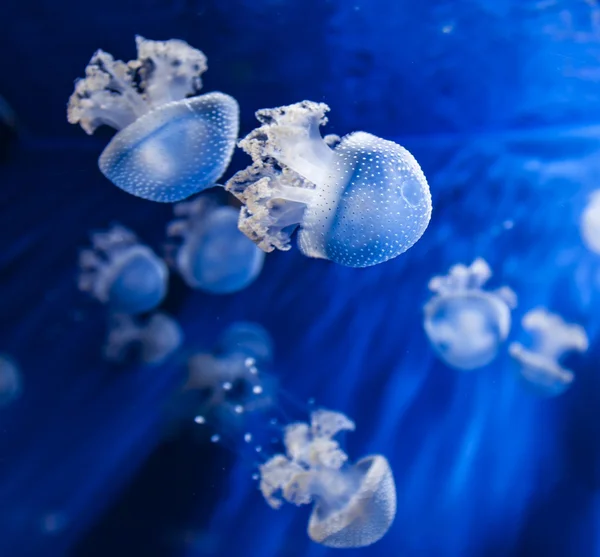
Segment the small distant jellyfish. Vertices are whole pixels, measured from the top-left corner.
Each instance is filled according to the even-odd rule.
[[[79,286],[80,290],[88,292],[115,313],[136,314],[150,311],[160,304],[167,293],[168,269],[165,263],[148,247],[140,243],[134,233],[122,226],[116,225],[106,231],[92,234],[92,249],[83,250],[80,254],[79,264],[80,268]]]
[[[22,379],[20,371],[14,361],[8,356],[0,354],[0,407],[6,406],[18,398],[22,391]]]
[[[570,351],[586,352],[588,345],[588,338],[584,329],[580,325],[566,323],[560,316],[549,312],[544,308],[536,308],[526,313],[522,319],[522,327],[531,334],[533,340],[529,349],[516,341],[509,346],[509,354],[519,363],[521,376],[541,394],[552,396],[561,394],[568,389],[574,379],[574,375],[572,371],[561,366],[559,361],[563,354]]]
[[[136,36],[138,59],[125,63],[100,50],[93,55],[86,69],[86,77],[76,81],[75,90],[68,102],[68,121],[73,124],[79,123],[85,132],[92,134],[102,124],[118,130],[99,158],[99,167],[103,174],[118,187],[136,196],[159,202],[175,202],[212,186],[226,170],[234,150],[239,128],[239,109],[237,101],[229,95],[217,92],[196,96],[202,87],[201,76],[207,68],[205,55],[181,40],[153,41]]]
[[[173,246],[172,259],[177,269],[187,284],[191,287],[217,294],[225,294],[237,292],[249,286],[258,276],[263,266],[265,254],[238,229],[238,217],[239,211],[229,206],[219,206],[205,198],[199,198],[192,201],[176,204],[174,210],[177,219],[170,223],[166,233],[170,236],[183,238],[181,245]]]
[[[200,393],[201,397],[195,407],[203,423],[207,416],[222,429],[235,429],[237,425],[242,426],[245,414],[270,408],[273,403],[273,379],[258,368],[272,359],[272,341],[269,334],[259,324],[240,322],[232,325],[222,334],[213,352],[195,354],[188,361],[188,378],[184,389],[189,393]]]
[[[585,245],[591,251],[600,255],[600,190],[595,190],[590,196],[587,204],[582,214],[580,224],[580,232]]]
[[[274,509],[280,508],[284,501],[297,505],[314,504],[308,525],[308,536],[315,542],[331,548],[353,548],[369,546],[383,537],[390,528],[396,513],[396,490],[392,471],[386,458],[381,455],[373,455],[362,458],[353,465],[349,464],[347,456],[334,438],[340,431],[354,431],[355,424],[343,414],[326,410],[317,410],[311,414],[311,423],[292,423],[285,428],[284,439],[286,455],[276,454],[260,467],[260,489],[267,503]]]
[[[330,108],[325,104],[306,101],[289,106],[260,110],[255,114],[262,124],[238,144],[254,160],[252,165],[234,175],[225,187],[243,202],[239,224],[240,229],[264,251],[289,250],[292,232],[298,227],[298,245],[303,254],[310,257],[327,259],[342,265],[353,267],[365,267],[381,263],[400,255],[417,242],[428,226],[432,208],[429,187],[418,163],[408,151],[399,145],[364,132],[356,132],[340,138],[333,136],[321,137],[319,127],[327,122],[325,114]]]
[[[450,366],[463,370],[472,370],[489,364],[495,357],[499,347],[507,338],[511,325],[511,311],[516,305],[516,296],[510,288],[503,287],[493,291],[483,290],[483,286],[492,275],[490,267],[483,259],[478,258],[468,267],[461,264],[452,266],[447,276],[435,276],[430,280],[429,289],[436,294],[424,305],[424,328],[432,346],[441,359]]]
[[[119,363],[124,362],[128,356],[135,352],[138,361],[145,364],[159,364],[163,362],[180,347],[183,340],[183,334],[179,325],[173,318],[163,313],[157,313],[152,315],[146,320],[141,321],[129,315],[122,314],[112,315],[104,352],[105,358],[109,361]]]

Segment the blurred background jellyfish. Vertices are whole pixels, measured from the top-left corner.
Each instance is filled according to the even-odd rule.
[[[136,36],[138,58],[125,64],[100,49],[93,55],[86,69],[86,77],[76,81],[75,90],[68,102],[68,122],[79,125],[90,135],[102,124],[119,130],[98,158],[101,172],[118,187],[136,196],[159,202],[178,201],[211,186],[225,171],[231,159],[239,127],[239,108],[235,98],[219,92],[196,96],[202,87],[201,75],[207,68],[205,55],[181,40],[153,41]]]
[[[494,291],[487,291],[482,288],[491,276],[491,270],[485,260],[478,258],[468,267],[459,263],[451,267],[448,275],[436,276],[431,279],[428,286],[435,295],[424,305],[424,328],[432,346],[441,359],[450,366],[463,370],[470,370],[487,365],[495,358],[499,347],[507,338],[511,325],[511,309],[516,306],[516,296],[510,288],[503,287]]]
[[[163,362],[180,347],[183,340],[183,333],[177,321],[168,315],[160,312],[151,315],[148,319],[143,319],[124,314],[116,314],[111,316],[107,338],[104,350],[105,358],[109,361],[121,363],[131,359],[137,363],[152,364],[159,364]]]
[[[273,352],[273,344],[269,333],[259,324],[247,322],[236,322],[228,327],[221,336],[212,352],[200,352],[193,355],[187,360],[188,376],[182,395],[176,402],[176,410],[185,420],[192,415],[197,424],[209,423],[217,432],[213,440],[217,441],[222,437],[231,436],[248,426],[248,414],[270,409],[274,403],[275,391],[275,379],[260,368],[271,361]],[[247,442],[253,441],[251,434],[247,432]]]
[[[115,225],[106,231],[92,234],[92,249],[83,250],[80,254],[79,263],[80,267],[79,286],[80,290],[88,292],[115,313],[137,314],[149,311],[158,306],[166,295],[168,279],[168,269],[165,263],[148,247],[140,243],[134,233],[121,225]]]
[[[588,202],[581,216],[580,227],[581,235],[584,243],[589,250],[600,255],[600,190],[595,190],[589,197]]]
[[[176,219],[169,224],[166,234],[183,238],[181,244],[173,247],[173,252],[170,258],[186,283],[191,287],[217,294],[224,294],[236,292],[245,288],[257,278],[263,266],[265,254],[238,229],[238,217],[239,211],[229,206],[218,206],[209,199],[201,197],[188,202],[178,203],[174,208]]]
[[[561,366],[560,359],[567,352],[572,351],[585,352],[588,348],[588,338],[586,332],[580,325],[567,323],[558,315],[554,314],[543,308],[535,308],[524,315],[522,319],[522,327],[531,334],[533,340],[529,349],[516,341],[509,346],[509,353],[516,361],[520,367],[520,375],[539,393],[552,396],[560,394],[567,390],[574,380],[574,375],[572,371]]]
[[[280,508],[284,500],[295,505],[314,504],[308,525],[308,535],[316,543],[335,548],[351,548],[368,546],[381,539],[390,528],[396,513],[396,491],[393,475],[387,459],[380,454],[364,457],[351,466],[348,462],[348,457],[334,438],[340,431],[354,431],[355,424],[343,414],[326,410],[312,411],[310,423],[292,423],[285,427],[283,439],[287,455],[277,454],[260,466],[260,489],[267,503],[274,509]]]
[[[241,200],[240,229],[265,251],[290,249],[290,235],[299,227],[298,246],[305,256],[327,259],[349,267],[366,267],[387,261],[406,251],[419,240],[429,223],[432,208],[429,187],[418,163],[408,151],[399,145],[364,132],[356,132],[343,137],[321,137],[319,127],[327,122],[325,114],[330,108],[325,104],[306,101],[293,105],[257,111],[256,116],[262,125],[240,142],[241,148],[253,158],[253,164],[235,175],[226,183],[226,188]]]
[[[4,354],[0,354],[0,408],[7,405],[19,397],[22,390],[22,379],[21,374],[16,364],[11,358]]]

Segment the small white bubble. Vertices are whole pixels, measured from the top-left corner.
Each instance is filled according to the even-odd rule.
[[[216,443],[220,441],[220,436],[217,434],[215,434],[211,436],[211,442]]]
[[[245,361],[245,365],[246,367],[250,367],[254,366],[256,362],[254,358],[248,357]]]
[[[194,422],[197,424],[205,424],[206,421],[204,417],[199,415],[194,418]]]
[[[244,440],[246,443],[250,443],[252,439],[252,435],[250,433],[246,433],[244,436]]]
[[[255,449],[257,453],[260,453],[262,451],[262,447],[259,445],[260,446],[256,446]]]
[[[254,473],[253,475],[252,473],[252,479],[256,481],[258,481],[260,476],[259,475],[258,473]]]
[[[244,409],[242,405],[236,405],[234,408],[234,412],[237,414],[242,414],[244,410]]]
[[[261,394],[263,391],[263,390],[262,386],[258,385],[257,385],[253,387],[253,393],[259,395],[257,394]]]
[[[228,382],[224,382],[222,385],[223,390],[227,391],[231,390],[233,386],[231,382],[227,381]]]

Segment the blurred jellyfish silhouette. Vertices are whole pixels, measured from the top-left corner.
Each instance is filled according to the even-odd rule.
[[[381,455],[373,455],[362,458],[352,465],[348,464],[348,458],[334,438],[340,431],[353,431],[355,424],[343,414],[326,410],[312,411],[310,424],[300,422],[288,424],[284,431],[284,443],[287,455],[277,454],[260,466],[260,489],[268,504],[275,509],[279,509],[284,501],[297,505],[314,504],[308,525],[308,536],[314,541],[325,546],[337,548],[351,548],[368,546],[381,539],[390,528],[396,513],[396,491],[393,475],[387,459]]]
[[[0,353],[0,407],[5,406],[17,399],[20,395],[22,391],[22,376],[16,364],[9,356]]]
[[[133,232],[120,225],[115,225],[106,231],[94,233],[91,238],[93,248],[84,250],[80,254],[79,263],[80,267],[79,286],[80,290],[88,292],[115,313],[137,314],[150,311],[160,304],[167,293],[168,269],[165,263],[148,247],[140,243]]]
[[[516,306],[516,296],[510,288],[505,287],[492,291],[487,291],[482,288],[492,275],[490,267],[483,259],[478,258],[469,267],[459,264],[452,266],[447,276],[434,276],[428,285],[434,296],[424,305],[424,328],[432,346],[440,358],[448,365],[463,370],[470,370],[487,365],[494,359],[500,346],[507,338],[511,325],[511,309]]]
[[[522,327],[532,335],[532,345],[528,348],[517,342],[513,343],[509,346],[509,352],[519,365],[521,375],[538,393],[552,396],[561,394],[568,389],[574,379],[574,375],[572,371],[561,366],[560,360],[564,353],[571,351],[585,352],[588,347],[588,338],[584,329],[580,325],[566,323],[559,315],[551,313],[546,308],[535,308],[524,315],[522,319]]]
[[[319,127],[327,122],[325,114],[330,108],[326,104],[306,101],[289,106],[260,110],[255,114],[262,124],[238,144],[252,157],[252,165],[234,175],[225,187],[242,201],[239,228],[264,251],[289,250],[292,232],[298,227],[298,246],[305,256],[327,259],[351,267],[365,267],[384,262],[401,254],[417,242],[428,226],[432,208],[429,187],[418,163],[406,149],[394,143],[363,132],[355,132],[340,139],[336,136],[321,137]]]
[[[138,59],[123,63],[100,49],[93,55],[86,69],[86,77],[76,81],[75,90],[68,102],[68,122],[79,125],[90,135],[102,124],[119,130],[98,158],[101,172],[118,187],[136,196],[159,202],[178,201],[213,185],[225,171],[231,159],[239,128],[239,108],[236,100],[225,94],[217,92],[196,96],[202,87],[201,76],[207,68],[205,55],[181,40],[153,41],[136,36]]]
[[[15,113],[6,100],[0,95],[0,162],[8,159],[14,144],[17,137],[17,118]]]
[[[245,288],[255,280],[262,269],[265,254],[238,229],[238,210],[228,206],[219,206],[207,198],[201,197],[188,202],[183,202],[175,205],[174,212],[177,218],[168,225],[167,234],[172,237],[180,237],[183,241],[178,245],[169,246],[171,252],[170,259],[187,284],[191,287],[217,294],[224,294],[236,292]]]
[[[166,314],[160,312],[151,315],[148,319],[143,319],[124,314],[116,314],[111,316],[107,338],[104,350],[105,358],[109,361],[119,363],[129,360],[139,363],[156,365],[162,363],[179,348],[183,340],[183,333],[177,321]]]
[[[589,197],[588,202],[581,216],[580,225],[580,232],[585,245],[591,251],[600,255],[600,190],[595,190]]]
[[[274,378],[259,368],[271,362],[273,350],[273,343],[267,331],[258,324],[246,322],[237,322],[228,327],[220,337],[213,351],[196,353],[188,359],[188,377],[184,388],[183,397],[175,406],[185,420],[192,416],[198,424],[209,423],[216,429],[226,435],[235,435],[247,426],[248,415],[254,412],[264,411],[270,408],[274,402],[275,382]]]

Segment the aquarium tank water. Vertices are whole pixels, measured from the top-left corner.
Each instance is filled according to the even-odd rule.
[[[0,557],[600,557],[600,1],[594,0],[51,0],[3,0],[0,11]]]

